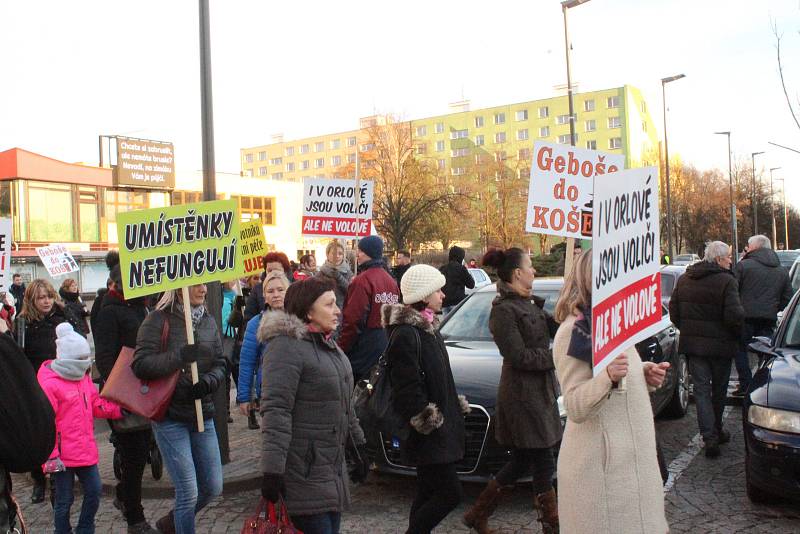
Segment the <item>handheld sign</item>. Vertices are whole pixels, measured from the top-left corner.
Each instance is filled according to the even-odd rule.
[[[11,284],[11,255],[12,233],[12,219],[4,218],[0,220],[0,291],[6,292]],[[17,307],[21,307],[21,303],[17,303]]]
[[[49,246],[35,248],[37,253],[51,277],[56,277],[77,271],[79,267],[73,256],[64,245],[53,245]]]
[[[617,172],[612,175],[594,178],[594,216],[592,254],[592,314],[593,370],[595,376],[604,370],[610,362],[632,345],[657,333],[662,327],[661,280],[660,269],[658,169],[651,167]]]
[[[240,277],[243,273],[242,257],[239,250],[240,224],[236,200],[224,200],[118,213],[117,224],[121,271],[125,297],[132,298],[173,289],[181,289],[183,303],[189,303],[189,286],[215,281],[225,281]],[[189,305],[184,305],[184,317],[188,344],[195,344]],[[198,431],[204,431],[201,400],[195,399]],[[192,382],[197,383],[199,379],[196,363],[191,363]]]
[[[374,184],[371,180],[360,181],[341,179],[327,179],[305,178],[304,183],[304,198],[302,224],[302,234],[306,236],[327,237],[363,237],[371,234]],[[359,201],[354,203],[354,198]]]
[[[263,257],[267,251],[267,247],[262,225],[260,219],[240,223],[240,239],[239,243],[243,265],[243,276],[247,276],[263,270]]]

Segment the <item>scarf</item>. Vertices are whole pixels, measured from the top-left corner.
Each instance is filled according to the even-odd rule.
[[[385,261],[381,258],[376,259],[372,259],[367,261],[363,263],[358,266],[358,272],[361,273],[373,267],[380,267],[385,269]]]
[[[51,369],[63,379],[73,381],[80,381],[90,369],[92,365],[92,360],[88,358],[84,359],[57,359],[52,361],[50,365]]]
[[[196,329],[206,312],[205,306],[206,305],[202,304],[197,306],[190,306],[191,309],[190,312],[192,324],[193,329]],[[181,314],[184,312],[183,304],[177,303],[177,308]]]
[[[567,352],[567,354],[587,363],[591,366],[593,365],[592,353],[591,314],[591,308],[586,309],[581,307],[579,310],[578,318],[574,324]]]
[[[434,324],[435,317],[435,313],[430,308],[426,308],[418,313],[428,322],[432,324]]]

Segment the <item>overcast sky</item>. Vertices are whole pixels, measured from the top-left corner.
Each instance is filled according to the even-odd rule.
[[[447,112],[447,103],[465,97],[472,100],[472,109],[553,96],[553,86],[565,83],[563,21],[558,0],[360,2],[211,0],[212,59],[217,170],[239,171],[239,148],[268,143],[273,133],[284,133],[287,139],[357,128],[357,118],[378,112],[398,114],[408,120]],[[97,135],[122,134],[174,142],[178,170],[201,169],[200,104],[197,2],[185,0],[89,1],[6,1],[0,3],[0,151],[16,146],[67,161],[98,162]],[[713,131],[731,130],[734,156],[749,161],[751,151],[769,151],[756,160],[759,167],[783,167],[774,176],[787,177],[787,197],[800,207],[800,155],[770,146],[768,140],[800,149],[800,132],[789,115],[778,77],[771,19],[784,35],[784,72],[797,108],[800,89],[800,0],[594,0],[570,10],[574,78],[582,91],[629,85],[640,87],[663,137],[660,78],[681,73],[688,76],[667,86],[670,151],[701,168],[718,167],[727,170],[726,140]]]

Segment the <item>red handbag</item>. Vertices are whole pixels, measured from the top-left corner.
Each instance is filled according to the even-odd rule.
[[[141,380],[134,375],[131,365],[134,354],[134,349],[129,347],[123,347],[108,378],[101,392],[101,396],[115,402],[128,411],[142,416],[154,421],[161,421],[165,416],[178,381],[180,369],[170,375],[156,380]],[[166,351],[169,334],[169,320],[164,312],[152,312],[164,314],[164,320],[161,333],[161,352]]]
[[[274,503],[268,501],[262,497],[260,499],[256,509],[254,515],[246,519],[240,534],[303,534],[300,530],[294,527],[289,517],[285,502],[281,498],[279,508],[277,511]]]

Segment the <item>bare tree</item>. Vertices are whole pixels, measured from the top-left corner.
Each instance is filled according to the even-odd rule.
[[[771,24],[776,43],[776,51],[778,70],[782,87],[790,113],[799,130],[800,128],[800,121],[788,91],[785,80],[781,54],[781,40],[783,36],[778,30],[777,23],[773,20]],[[800,108],[800,99],[799,97],[797,104]]]

